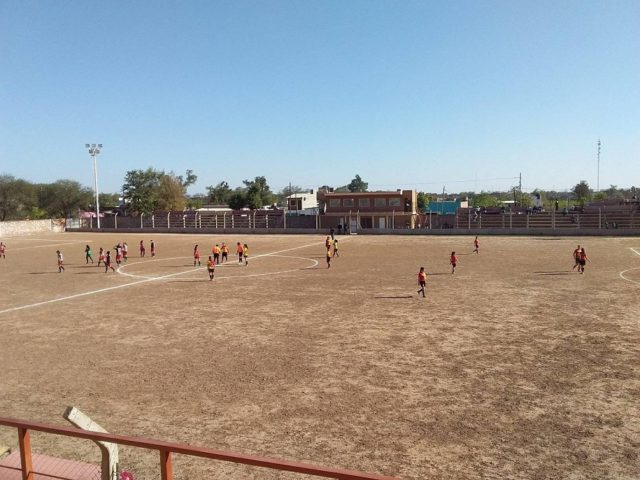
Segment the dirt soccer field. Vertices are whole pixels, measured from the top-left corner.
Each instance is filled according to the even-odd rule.
[[[404,479],[494,478],[517,479],[640,479],[640,239],[481,237],[480,254],[472,254],[474,237],[339,236],[339,256],[326,268],[323,236],[282,236],[124,235],[69,233],[1,239],[8,245],[6,259],[0,259],[0,416],[65,425],[61,415],[67,405],[76,405],[112,433],[146,437],[389,475]],[[311,478],[176,456],[174,469],[178,479],[274,478]],[[33,433],[33,451],[95,461],[100,458],[93,444]],[[114,273],[84,262],[84,246],[110,248],[123,239],[130,245],[129,262]],[[121,462],[137,479],[159,478],[157,454],[121,446]],[[219,266],[211,283],[204,267],[193,268],[192,249],[197,242],[205,254],[222,240],[231,245],[230,263]],[[581,243],[591,260],[583,276],[573,271],[572,250]],[[249,266],[239,266],[234,254],[237,240],[250,245]],[[427,270],[427,298],[418,298],[416,276],[421,265]],[[0,427],[0,444],[17,446],[14,430]],[[454,276],[450,274],[449,255],[455,249],[461,262]],[[66,272],[57,273],[55,249],[64,253]],[[137,245],[144,238],[148,257],[139,258]],[[149,257],[149,240],[157,244],[157,257]]]

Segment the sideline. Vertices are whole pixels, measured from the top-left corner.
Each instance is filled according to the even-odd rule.
[[[0,311],[0,315],[7,313],[13,312],[36,307],[64,301],[68,300],[123,288],[149,282],[158,281],[182,275],[195,271],[191,269],[186,271],[178,272],[158,277],[147,277],[141,280],[135,281],[128,283],[99,289],[67,296],[6,309]],[[271,255],[275,256],[280,253],[321,245],[320,241],[291,248],[249,257],[254,259]],[[311,259],[307,259],[316,262],[313,266],[302,268],[307,269],[317,265],[317,261]],[[266,274],[256,274],[252,276],[263,276]]]

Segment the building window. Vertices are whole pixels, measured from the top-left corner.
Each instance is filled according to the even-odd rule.
[[[401,199],[399,198],[389,198],[389,206],[396,207],[400,207],[402,204]]]
[[[329,206],[333,208],[341,207],[340,206],[340,199],[330,199],[329,202]]]
[[[370,205],[370,199],[368,198],[362,198],[358,199],[358,206],[361,207],[369,207]]]
[[[387,199],[385,198],[375,198],[374,201],[374,206],[377,207],[386,207],[387,203]]]
[[[354,205],[354,200],[351,198],[347,198],[343,199],[343,206],[346,207],[353,207]]]

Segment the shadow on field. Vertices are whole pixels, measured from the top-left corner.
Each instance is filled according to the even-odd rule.
[[[571,275],[575,272],[571,271],[549,271],[547,272],[541,271],[539,272],[533,272],[534,274],[541,275]]]
[[[413,298],[413,295],[398,295],[396,296],[375,296],[372,298],[379,299],[402,299]]]

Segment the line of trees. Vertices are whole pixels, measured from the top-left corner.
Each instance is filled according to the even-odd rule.
[[[156,211],[176,211],[200,207],[204,204],[224,205],[234,209],[250,208],[255,209],[285,204],[287,196],[303,190],[294,184],[274,193],[269,186],[266,177],[258,176],[251,180],[244,180],[241,186],[233,188],[225,181],[206,187],[207,195],[187,196],[187,188],[197,182],[197,177],[192,170],[186,170],[184,175],[148,168],[144,170],[133,170],[126,172],[121,195],[112,193],[101,193],[99,201],[102,208],[118,208],[122,215],[146,215]],[[52,183],[32,183],[3,173],[0,177],[0,221],[64,217],[73,217],[80,211],[95,211],[95,198],[92,190],[73,180],[62,179]],[[540,195],[546,209],[552,209],[557,200],[563,205],[583,205],[590,200],[620,199],[637,197],[640,193],[636,187],[625,189],[612,185],[607,189],[595,193],[583,179],[570,190],[564,192],[535,190],[531,193]],[[472,207],[496,207],[506,200],[514,200],[522,206],[531,206],[532,200],[531,195],[520,192],[515,187],[508,192],[465,192],[447,195],[443,199],[468,198]],[[358,174],[350,182],[333,190],[339,192],[368,192],[368,184]],[[418,209],[423,210],[431,201],[444,197],[436,193],[417,192]]]
[[[75,216],[79,210],[85,210],[92,209],[95,198],[92,190],[73,180],[62,179],[52,183],[31,183],[25,180],[16,178],[12,175],[2,174],[0,178],[0,221],[27,219],[58,218]],[[110,194],[100,194],[100,201],[109,204],[114,202],[114,195]],[[117,205],[117,194],[115,200]]]

